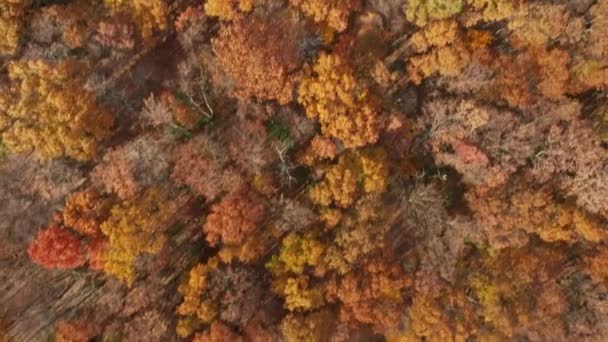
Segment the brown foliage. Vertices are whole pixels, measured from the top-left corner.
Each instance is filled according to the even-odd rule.
[[[87,317],[69,321],[63,320],[58,322],[55,331],[55,342],[88,342],[100,333],[100,328],[94,321],[90,321],[92,317]]]
[[[192,341],[195,342],[224,342],[228,341],[241,342],[245,340],[241,336],[234,332],[227,326],[219,321],[215,320],[211,325],[209,329],[202,333],[196,334]]]
[[[140,341],[161,342],[166,341],[167,335],[169,328],[169,323],[163,315],[156,310],[150,310],[138,315],[125,325],[125,329],[124,330],[126,339],[130,341]]]
[[[117,20],[111,21],[101,21],[98,26],[95,38],[103,45],[108,47],[120,49],[131,49],[135,46],[133,27],[128,22]]]
[[[239,187],[243,182],[238,173],[232,168],[227,166],[228,162],[224,151],[220,145],[209,139],[202,136],[199,136],[178,147],[174,155],[175,163],[171,176],[172,181],[179,185],[186,185],[196,192],[206,197],[209,202],[213,201],[223,192],[228,192]]]
[[[105,154],[102,161],[92,170],[91,179],[94,185],[111,194],[115,194],[122,199],[130,199],[136,197],[145,187],[155,185],[168,178],[169,166],[169,150],[166,145],[170,142],[164,137],[157,137],[153,135],[143,135],[132,141],[111,150]]]

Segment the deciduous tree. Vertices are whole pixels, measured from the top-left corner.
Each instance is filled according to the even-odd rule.
[[[322,53],[307,76],[303,78],[300,84],[298,102],[303,105],[309,118],[319,120],[323,134],[335,137],[341,140],[346,148],[360,147],[377,141],[379,132],[379,105],[365,85],[355,78],[354,69],[347,61],[337,55]]]
[[[113,12],[123,14],[131,17],[140,30],[141,34],[144,39],[150,39],[156,31],[165,31],[168,27],[167,19],[169,12],[169,3],[165,0],[104,0],[104,4]]]
[[[30,245],[27,250],[31,259],[38,264],[46,268],[53,269],[53,268],[65,270],[76,268],[83,265],[87,262],[86,249],[84,245],[76,235],[66,228],[59,224],[55,223],[39,232],[36,238]]]
[[[0,95],[0,130],[4,144],[13,152],[26,152],[35,151],[45,158],[54,158],[64,155],[83,161],[91,158],[96,151],[97,144],[104,138],[110,135],[113,119],[111,114],[97,105],[94,94],[84,89],[84,65],[74,60],[67,60],[55,63],[39,60],[15,61],[9,64],[8,69],[12,84],[11,90]]]
[[[211,208],[211,213],[208,215],[203,229],[206,235],[206,240],[212,245],[216,245],[221,242],[228,245],[237,245],[241,243],[246,236],[256,231],[264,220],[266,211],[263,203],[260,202],[260,198],[251,190],[248,187],[244,186],[227,195],[218,203]]]
[[[154,254],[159,252],[165,243],[166,237],[163,232],[176,210],[176,204],[170,200],[167,194],[162,189],[151,188],[139,197],[131,201],[124,201],[112,207],[109,218],[101,225],[101,230],[108,240],[107,246],[103,254],[104,264],[103,268],[104,272],[116,278],[130,286],[134,283],[136,274],[135,264],[136,258],[145,253]]]
[[[101,234],[100,225],[108,218],[112,202],[110,198],[101,195],[98,191],[93,188],[88,188],[84,190],[77,192],[71,194],[66,201],[66,205],[63,211],[63,218],[65,225],[75,230],[84,235],[94,237]]]
[[[3,38],[2,42],[0,42],[0,55],[11,55],[15,53],[19,45],[25,12],[25,0],[6,0],[1,2],[0,3],[0,34]]]
[[[255,16],[237,20],[230,24],[223,25],[218,34],[212,41],[213,50],[223,70],[232,81],[231,88],[232,95],[244,101],[255,96],[259,101],[275,100],[282,104],[286,104],[292,100],[297,76],[297,71],[303,61],[303,57],[298,47],[303,31],[300,23],[285,15],[281,15],[271,21]],[[287,41],[283,37],[290,37]]]
[[[300,9],[304,13],[312,18],[315,22],[322,23],[340,32],[344,31],[348,26],[349,18],[352,12],[359,10],[361,6],[361,0],[340,0],[329,2],[321,0],[289,0],[291,5]]]

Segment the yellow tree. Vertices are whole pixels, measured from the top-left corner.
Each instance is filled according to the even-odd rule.
[[[0,55],[10,55],[15,53],[19,45],[20,35],[23,24],[24,6],[24,0],[0,0],[0,37],[3,37],[0,41]]]
[[[140,29],[142,36],[145,39],[151,38],[155,30],[164,31],[168,26],[168,22],[167,18],[169,13],[169,6],[166,0],[104,0],[104,3],[109,9],[115,13],[120,13],[129,15]]]
[[[161,229],[168,224],[175,211],[176,205],[170,201],[166,193],[162,190],[155,188],[151,188],[135,201],[126,201],[116,205],[111,209],[109,218],[101,226],[101,231],[108,239],[108,244],[102,257],[104,261],[103,270],[131,287],[135,279],[136,272],[134,264],[136,258],[144,253],[154,254],[159,252],[163,246],[166,238]]]
[[[302,273],[306,265],[313,267],[320,261],[324,248],[323,244],[318,241],[310,234],[303,236],[299,236],[295,233],[291,233],[283,239],[281,249],[279,254],[274,256],[266,266],[274,273],[279,274],[285,272],[292,272],[298,274]]]
[[[348,26],[348,21],[351,13],[360,9],[361,5],[361,0],[336,0],[332,1],[320,0],[289,0],[291,5],[298,8],[307,15],[311,16],[315,22],[322,23],[340,32],[344,31]]]
[[[229,21],[233,20],[240,12],[245,13],[250,12],[253,8],[254,0],[207,0],[204,6],[205,14],[209,16],[216,17],[222,20]]]
[[[10,62],[8,71],[12,84],[8,91],[0,92],[0,130],[3,142],[11,152],[21,153],[35,151],[45,158],[54,158],[65,155],[81,161],[88,160],[93,156],[99,141],[111,134],[113,119],[111,114],[97,105],[94,94],[84,89],[84,65],[72,60],[67,60],[54,64],[40,60]]]
[[[378,103],[370,93],[367,87],[356,79],[354,69],[339,55],[321,54],[309,75],[302,80],[299,89],[298,102],[305,107],[307,116],[312,119],[318,119],[320,123],[323,134],[335,137],[341,140],[347,148],[360,147],[377,141],[379,133],[378,113],[380,109]]]
[[[310,197],[314,203],[324,206],[328,206],[332,204],[345,208],[353,204],[360,194],[380,194],[385,191],[387,185],[389,172],[388,167],[388,161],[386,152],[380,148],[373,148],[353,153],[347,153],[340,156],[338,163],[330,167],[326,174],[324,179],[311,188],[310,193]]]
[[[446,19],[460,12],[463,7],[463,0],[409,0],[408,3],[406,14],[408,21],[412,22],[419,26],[425,26],[429,21],[441,19]]]
[[[419,31],[413,34],[410,40],[411,46],[418,54],[410,58],[407,70],[411,81],[416,84],[420,84],[425,79],[438,74],[442,76],[457,76],[470,60],[471,56],[464,43],[457,22],[453,20],[442,20],[433,22],[424,27]]]

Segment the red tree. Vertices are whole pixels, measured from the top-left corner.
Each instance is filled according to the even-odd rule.
[[[70,231],[57,224],[52,224],[47,228],[42,230],[28,248],[28,253],[31,259],[36,263],[46,268],[52,269],[53,268],[65,270],[72,269],[81,266],[87,262],[86,258],[85,247],[79,239]]]

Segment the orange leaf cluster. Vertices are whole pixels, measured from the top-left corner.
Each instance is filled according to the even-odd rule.
[[[216,245],[220,243],[231,245],[237,245],[243,242],[246,236],[256,231],[265,218],[265,209],[264,204],[260,203],[260,198],[255,192],[244,186],[227,195],[218,203],[211,208],[211,212],[208,216],[204,225],[204,231],[208,242],[212,245]]]
[[[296,71],[302,63],[302,57],[297,46],[301,29],[299,24],[293,19],[286,17],[277,18],[275,22],[269,22],[256,16],[240,19],[230,24],[223,25],[218,34],[212,41],[213,50],[222,69],[232,81],[232,95],[240,99],[245,100],[254,97],[261,101],[268,100],[275,100],[284,105],[293,99],[294,88],[297,77]],[[291,39],[285,40],[286,35]]]
[[[76,268],[83,265],[87,262],[86,253],[86,249],[82,242],[72,232],[58,224],[53,224],[39,232],[35,240],[28,247],[28,254],[34,262],[46,268],[53,269],[53,268],[65,270]]]
[[[112,200],[99,194],[99,192],[92,187],[82,191],[73,193],[68,198],[63,213],[63,219],[65,224],[81,234],[93,237],[97,235],[101,234],[100,225],[106,220],[109,215],[112,204]]]

